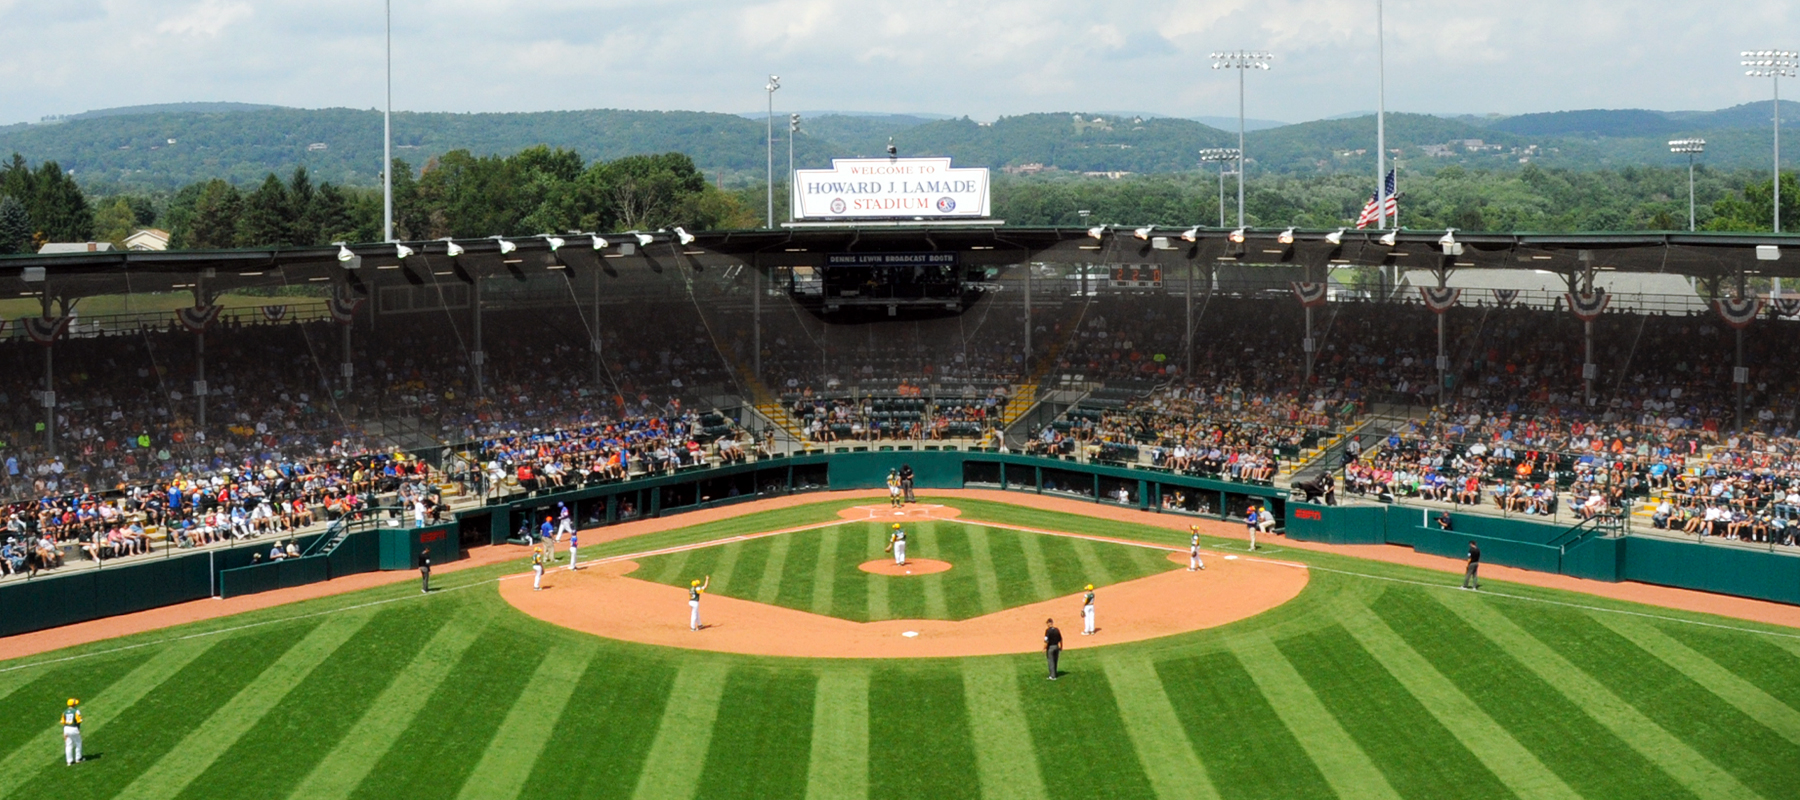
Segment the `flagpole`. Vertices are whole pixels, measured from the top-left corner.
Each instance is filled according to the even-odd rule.
[[[1377,116],[1378,186],[1378,196],[1385,188],[1385,181],[1387,174],[1385,140],[1385,50],[1383,30],[1383,0],[1377,0],[1378,66],[1378,112]],[[1379,228],[1387,228],[1386,197],[1378,197],[1380,220]],[[1395,227],[1398,228],[1396,207],[1395,220]]]

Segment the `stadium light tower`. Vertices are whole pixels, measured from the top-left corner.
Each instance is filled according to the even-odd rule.
[[[1695,155],[1704,153],[1706,142],[1703,138],[1689,138],[1669,141],[1670,152],[1677,154],[1687,154],[1688,160],[1690,207],[1689,212],[1690,231],[1696,230],[1694,167]]]
[[[381,171],[383,178],[383,230],[384,242],[393,242],[393,202],[391,172],[393,163],[391,151],[392,62],[391,11],[391,0],[384,4],[385,11],[386,69],[386,98],[384,112],[384,161]]]
[[[780,88],[779,77],[771,74],[765,87],[768,98],[767,130],[765,140],[767,160],[767,228],[774,228],[773,207],[773,161],[772,148],[773,134],[772,121],[773,117],[772,102],[773,94]]]
[[[788,177],[790,198],[789,203],[789,221],[793,222],[795,218],[795,204],[796,194],[794,182],[795,178],[794,163],[794,139],[800,129],[801,117],[799,113],[791,113],[789,118],[788,141]]]
[[[1238,228],[1244,227],[1244,169],[1243,152],[1245,140],[1245,107],[1244,96],[1245,88],[1244,73],[1250,69],[1268,70],[1273,55],[1267,52],[1242,50],[1233,52],[1216,52],[1211,55],[1213,69],[1237,69],[1240,78],[1239,143],[1237,162],[1238,176]]]
[[[1747,68],[1746,75],[1750,77],[1766,77],[1772,79],[1774,115],[1774,132],[1773,229],[1775,233],[1781,233],[1780,208],[1780,131],[1779,78],[1784,77],[1795,77],[1800,66],[1800,53],[1780,50],[1742,51],[1742,66]]]
[[[1219,227],[1225,227],[1225,201],[1224,188],[1225,166],[1227,162],[1238,161],[1241,157],[1241,150],[1236,148],[1207,148],[1199,151],[1200,160],[1205,163],[1217,163],[1219,172]],[[1240,185],[1242,181],[1242,172],[1238,173]]]

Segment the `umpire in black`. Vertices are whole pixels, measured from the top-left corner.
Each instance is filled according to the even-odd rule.
[[[1479,583],[1477,575],[1481,557],[1480,550],[1476,542],[1470,541],[1468,547],[1467,564],[1465,572],[1465,578],[1461,588],[1473,590],[1479,590]]]
[[[1044,644],[1049,673],[1048,680],[1056,680],[1058,676],[1058,663],[1063,641],[1061,632],[1054,624],[1054,619],[1047,619],[1044,637]]]
[[[911,503],[915,503],[914,486],[915,473],[909,464],[903,464],[900,469],[899,474],[904,502]]]
[[[421,587],[422,593],[429,593],[430,589],[429,586],[431,570],[431,562],[428,548],[421,551],[419,566],[419,570],[421,575]]]

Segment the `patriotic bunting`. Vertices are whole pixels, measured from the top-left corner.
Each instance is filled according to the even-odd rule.
[[[191,332],[198,333],[202,332],[212,324],[218,317],[223,307],[217,304],[180,309],[176,313],[181,324]]]
[[[332,295],[328,300],[328,310],[333,319],[338,323],[344,325],[349,325],[353,323],[355,313],[362,303],[362,298],[356,297],[353,292],[341,288],[334,291]]]
[[[1788,317],[1800,316],[1800,297],[1775,297],[1770,300],[1776,314]]]
[[[1500,307],[1505,307],[1511,304],[1518,296],[1520,290],[1512,289],[1493,289],[1492,292],[1496,302]]]
[[[1585,293],[1575,292],[1565,293],[1571,309],[1575,316],[1585,322],[1592,322],[1602,314],[1610,302],[1610,296],[1604,289],[1596,288],[1591,292]]]
[[[260,307],[260,311],[264,319],[270,322],[279,322],[286,318],[290,307],[286,305],[271,305]]]
[[[1461,290],[1460,288],[1444,287],[1433,287],[1421,286],[1419,289],[1426,306],[1435,313],[1443,314],[1457,303]]]
[[[49,346],[66,334],[70,323],[70,318],[66,316],[51,318],[25,318],[24,323],[28,334],[33,341],[45,346]]]
[[[1304,308],[1319,307],[1326,303],[1328,296],[1328,284],[1324,282],[1296,282],[1290,282],[1290,287]]]
[[[1726,324],[1735,329],[1745,328],[1753,321],[1762,308],[1762,299],[1753,296],[1748,298],[1720,298],[1713,302],[1714,307]]]

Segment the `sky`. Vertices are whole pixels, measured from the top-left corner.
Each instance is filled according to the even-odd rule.
[[[775,108],[965,115],[981,120],[1032,112],[1135,112],[1184,117],[1237,115],[1237,75],[1210,69],[1210,52],[1245,49],[1272,51],[1272,70],[1247,74],[1247,116],[1297,123],[1377,107],[1376,0],[909,0],[903,3],[796,0],[757,2],[626,0],[392,0],[395,110],[467,112],[617,108],[746,112],[764,108],[767,75],[781,75]],[[1619,0],[1387,0],[1385,33],[1388,110],[1428,113],[1521,113],[1592,108],[1715,109],[1769,98],[1770,82],[1744,76],[1739,50],[1800,48],[1800,4],[1775,0],[1623,2]],[[190,101],[231,101],[303,107],[379,107],[383,101],[383,10],[375,0],[0,0],[0,29],[10,32],[0,56],[0,125],[117,106]]]

